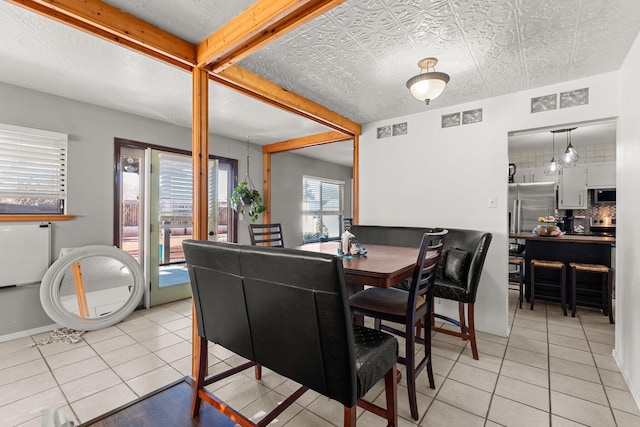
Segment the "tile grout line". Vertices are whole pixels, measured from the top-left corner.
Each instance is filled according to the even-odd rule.
[[[616,427],[618,424],[617,419],[613,411],[613,407],[611,401],[604,385],[603,379],[592,349],[590,341],[588,338],[587,333],[582,322],[580,311],[576,309],[576,315],[580,321],[581,329],[585,336],[585,339],[589,348],[590,353],[595,367],[598,374],[598,378],[600,379],[600,384],[604,393],[611,415]]]

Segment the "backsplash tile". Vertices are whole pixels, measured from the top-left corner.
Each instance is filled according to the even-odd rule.
[[[616,162],[616,143],[608,143],[588,145],[582,145],[573,143],[580,156],[579,164],[597,163],[606,162]],[[517,151],[509,153],[509,163],[514,163],[520,168],[545,167],[552,157],[552,149],[550,145],[548,148],[532,151]],[[556,148],[555,157],[559,158],[564,148]]]

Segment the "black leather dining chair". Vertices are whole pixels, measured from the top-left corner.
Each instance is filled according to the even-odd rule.
[[[405,357],[399,357],[398,361],[406,366],[406,371],[408,394],[411,416],[415,421],[419,418],[417,406],[416,383],[416,378],[426,366],[429,382],[431,388],[435,388],[431,357],[431,330],[433,286],[439,261],[442,255],[444,243],[448,230],[442,230],[424,234],[408,291],[398,288],[371,288],[356,293],[350,297],[349,302],[355,314],[376,318],[376,326],[405,338]],[[416,363],[416,342],[424,344],[424,355],[420,362]],[[424,337],[415,336],[418,324],[424,325]],[[381,324],[380,320],[404,325],[402,329],[385,324]]]
[[[291,249],[278,249],[207,241],[185,240],[183,246],[190,277],[197,322],[199,352],[195,355],[197,368],[191,416],[198,416],[202,399],[242,426],[266,426],[309,388],[344,405],[344,426],[356,426],[356,405],[385,418],[388,426],[397,426],[397,370],[398,342],[392,335],[353,324],[347,298],[342,260],[332,255]],[[256,423],[218,399],[203,387],[227,377],[256,365],[264,366],[302,386]],[[208,341],[218,344],[248,360],[229,370],[206,378]],[[383,377],[386,391],[386,409],[364,400],[363,396]]]

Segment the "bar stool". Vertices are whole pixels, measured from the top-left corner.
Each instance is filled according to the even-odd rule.
[[[545,268],[559,270],[561,274],[560,297],[561,307],[565,316],[567,315],[566,304],[566,267],[564,263],[560,261],[555,261],[532,259],[530,263],[531,268],[530,271],[531,276],[530,287],[530,309],[533,310],[535,301],[535,287],[536,283],[535,276],[535,272],[536,268]]]
[[[509,272],[509,282],[518,283],[519,287],[519,308],[522,309],[523,297],[523,278],[524,274],[523,269],[524,265],[524,261],[522,257],[509,257],[509,265],[513,265],[517,267],[517,271]]]
[[[576,307],[577,279],[576,281],[577,271],[601,274],[602,276],[602,286],[601,290],[602,294],[602,300],[603,314],[609,316],[610,323],[614,323],[612,303],[612,271],[608,266],[597,264],[593,264],[575,263],[573,262],[569,264],[572,272],[571,278],[572,306],[572,317],[575,317]]]

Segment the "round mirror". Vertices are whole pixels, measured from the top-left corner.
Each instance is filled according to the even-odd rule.
[[[123,320],[137,307],[144,293],[144,277],[141,267],[135,259],[125,252],[113,246],[93,245],[70,250],[59,258],[46,272],[41,283],[40,296],[42,305],[47,315],[59,325],[73,329],[86,331],[99,329],[113,325]]]

